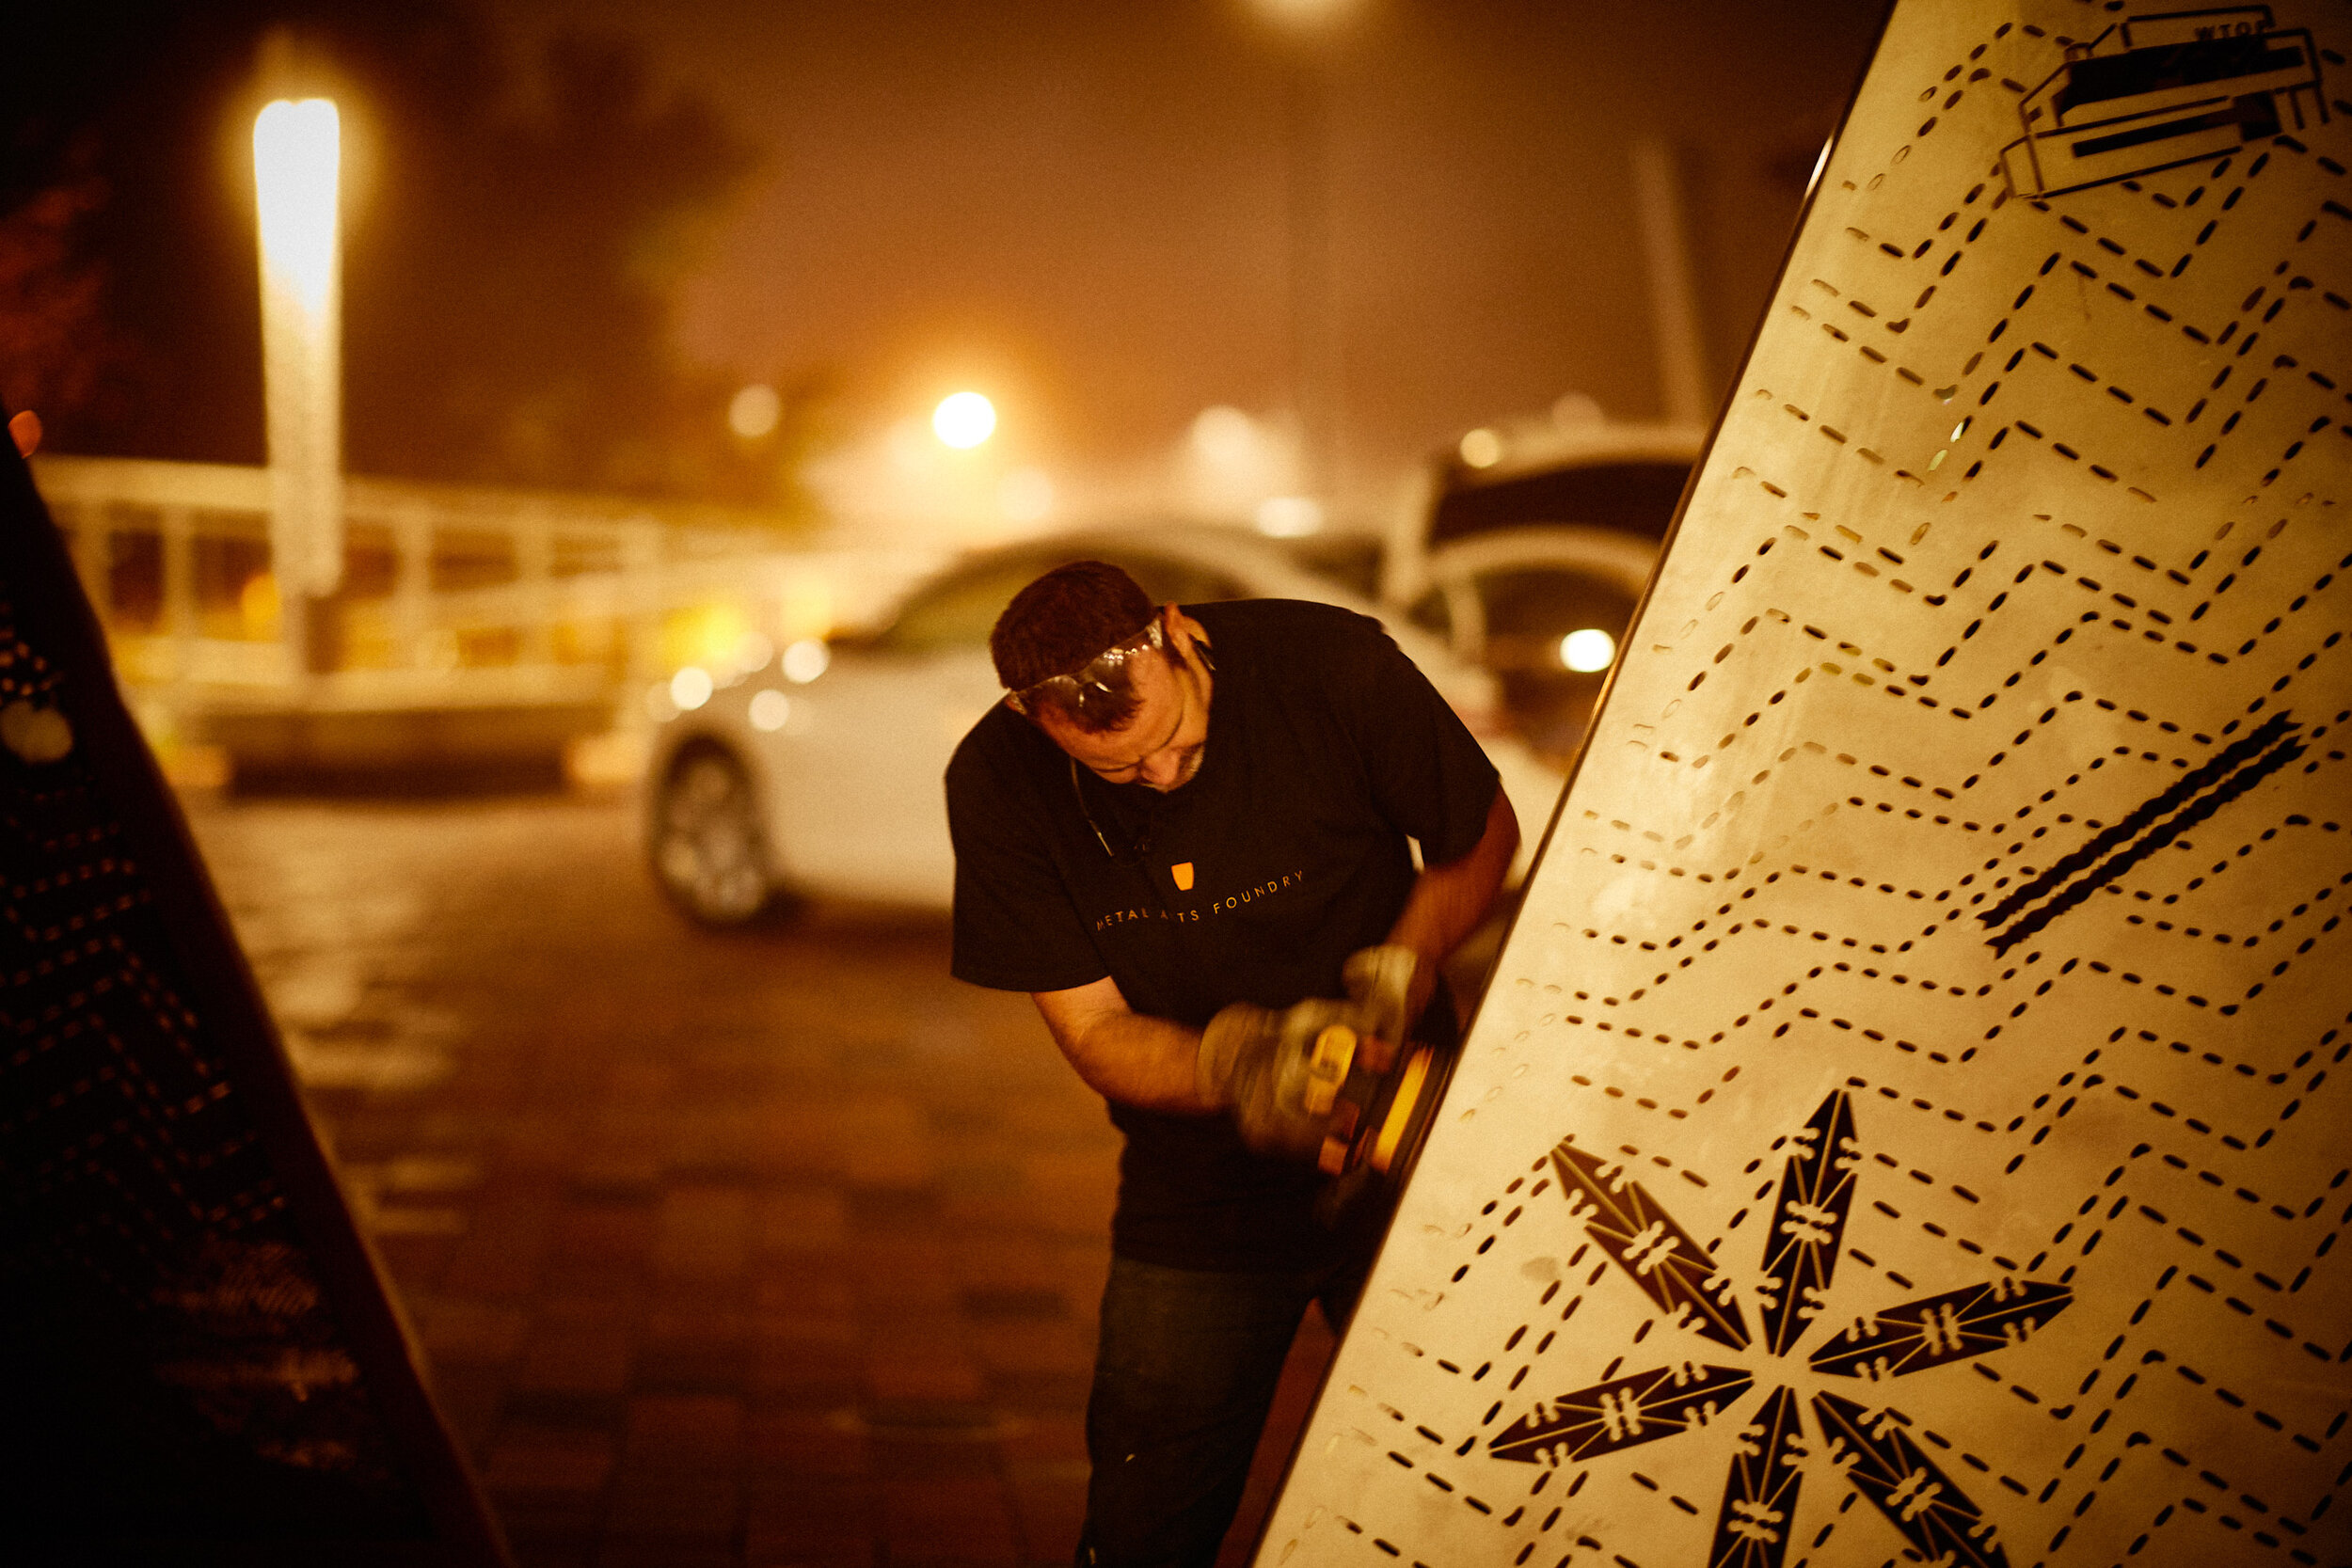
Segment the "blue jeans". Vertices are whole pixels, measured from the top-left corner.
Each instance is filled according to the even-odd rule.
[[[1311,1270],[1268,1274],[1188,1271],[1114,1257],[1105,1294],[1086,1430],[1091,1465],[1087,1520],[1076,1557],[1077,1568],[1203,1568],[1213,1563],[1242,1497],[1249,1466],[1292,1340],[1309,1302],[1319,1300],[1335,1331],[1344,1325],[1361,1288],[1369,1261],[1360,1259]]]

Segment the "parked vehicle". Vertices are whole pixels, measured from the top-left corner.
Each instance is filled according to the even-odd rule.
[[[1681,425],[1619,424],[1593,418],[1570,421],[1533,420],[1475,432],[1437,465],[1426,505],[1391,533],[1384,564],[1383,595],[1413,623],[1445,639],[1457,658],[1484,669],[1498,679],[1507,721],[1543,759],[1563,769],[1576,750],[1646,582],[1703,439],[1703,433]]]
[[[1303,597],[1380,615],[1370,602],[1300,567],[1268,542],[1229,531],[1177,524],[1160,528],[1069,535],[970,556],[911,591],[875,632],[794,645],[747,672],[679,671],[649,766],[646,795],[647,856],[661,889],[691,918],[719,927],[750,922],[783,895],[824,895],[946,907],[951,899],[953,864],[941,780],[955,744],[1001,695],[986,648],[986,635],[1011,594],[1044,571],[1073,559],[1102,558],[1125,566],[1156,602],[1196,603],[1245,597]],[[1392,610],[1382,617],[1391,635],[1478,736],[1500,769],[1530,846],[1541,832],[1558,795],[1559,779],[1501,725],[1497,681]]]
[[[1410,622],[1446,640],[1455,657],[1494,675],[1508,721],[1538,756],[1563,769],[1575,752],[1656,562],[1656,546],[1635,534],[1585,525],[1514,528],[1460,541],[1435,551],[1426,567],[1428,586],[1406,610]]]

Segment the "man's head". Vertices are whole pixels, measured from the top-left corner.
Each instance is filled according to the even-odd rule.
[[[1119,567],[1089,560],[1050,571],[1016,594],[993,629],[989,642],[997,673],[1009,689],[1008,701],[1075,760],[1112,783],[1140,783],[1163,792],[1180,786],[1196,773],[1206,738],[1211,683],[1207,670],[1191,654],[1201,628],[1171,605],[1155,610],[1148,595]]]

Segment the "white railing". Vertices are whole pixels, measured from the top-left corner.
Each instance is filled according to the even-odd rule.
[[[34,471],[108,634],[122,679],[143,709],[182,719],[238,709],[373,710],[611,703],[710,654],[711,639],[751,634],[780,641],[863,624],[938,556],[935,551],[788,546],[766,514],[718,507],[352,477],[347,483],[346,573],[337,595],[304,607],[306,653],[289,646],[268,562],[268,471],[241,466],[40,456]],[[621,700],[615,710],[626,721],[642,705]]]

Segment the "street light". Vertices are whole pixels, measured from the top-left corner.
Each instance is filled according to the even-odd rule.
[[[259,113],[253,131],[259,220],[267,445],[273,494],[272,569],[280,595],[288,641],[299,651],[306,646],[302,600],[333,593],[342,573],[343,497],[341,457],[339,174],[341,128],[335,103],[326,99],[272,102]]]
[[[936,405],[932,418],[933,431],[940,440],[953,449],[969,450],[985,442],[994,431],[997,421],[995,408],[988,398],[976,391],[960,391],[947,396]]]
[[[1294,40],[1286,72],[1284,119],[1287,186],[1286,203],[1292,395],[1301,430],[1303,481],[1310,496],[1328,496],[1337,488],[1342,394],[1341,354],[1333,300],[1328,115],[1323,63],[1315,55],[1323,36],[1352,8],[1355,0],[1256,0],[1258,9]]]
[[[1352,8],[1354,0],[1259,0],[1259,8],[1279,24],[1295,27],[1311,28],[1329,22]]]

